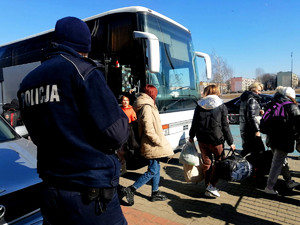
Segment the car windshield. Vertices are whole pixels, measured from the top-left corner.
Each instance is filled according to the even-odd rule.
[[[17,135],[14,131],[3,119],[1,116],[0,121],[0,142],[3,142],[13,140],[19,137]]]
[[[300,103],[300,95],[298,93],[296,96],[296,100],[298,103],[299,105]]]

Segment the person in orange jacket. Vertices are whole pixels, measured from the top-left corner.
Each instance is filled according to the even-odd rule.
[[[121,98],[122,105],[121,108],[127,116],[129,120],[129,123],[131,123],[131,122],[136,120],[137,118],[137,116],[133,108],[130,104],[129,98],[123,95]]]

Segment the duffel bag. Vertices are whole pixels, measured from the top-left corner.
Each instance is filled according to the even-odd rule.
[[[238,153],[230,149],[230,150],[225,158],[221,160],[216,162],[216,167],[217,173],[220,179],[226,180],[229,181],[239,181],[244,179],[250,176],[252,171],[252,165],[243,157]]]

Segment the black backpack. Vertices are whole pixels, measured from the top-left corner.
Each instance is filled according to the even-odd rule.
[[[18,100],[14,99],[10,102],[12,103],[7,103],[3,105],[3,110],[2,117],[5,118],[8,123],[13,127],[19,126],[24,124],[23,123],[21,119],[21,114],[20,112]]]
[[[135,150],[135,152],[140,149],[141,145],[140,146],[140,141],[141,141],[139,136],[138,129],[138,121],[136,120],[134,121],[132,121],[129,125],[129,134],[128,145],[129,149],[134,150]]]

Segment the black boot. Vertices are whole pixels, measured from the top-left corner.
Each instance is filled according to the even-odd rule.
[[[117,192],[120,203],[122,199],[125,195],[124,190],[125,187],[121,186],[123,185],[118,185],[117,188]]]
[[[152,192],[151,200],[152,202],[157,201],[164,201],[168,199],[167,197],[158,190],[159,191]]]
[[[134,205],[134,195],[136,191],[136,189],[132,186],[128,186],[130,187],[123,188],[123,192],[126,197],[127,201],[130,206]]]

